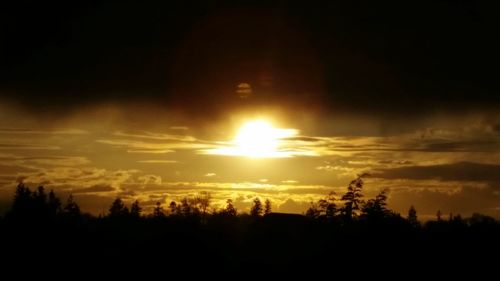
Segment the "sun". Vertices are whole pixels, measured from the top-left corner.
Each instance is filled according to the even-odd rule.
[[[270,123],[262,120],[246,122],[239,130],[234,140],[236,147],[241,153],[243,155],[256,158],[269,156],[276,153],[278,148],[280,135],[279,134],[279,130],[275,129]]]
[[[284,147],[284,139],[297,135],[298,131],[294,129],[287,129],[275,128],[269,121],[261,119],[246,121],[238,130],[229,145],[207,151],[208,154],[224,155],[229,156],[241,156],[251,158],[274,158],[291,157],[292,155]]]

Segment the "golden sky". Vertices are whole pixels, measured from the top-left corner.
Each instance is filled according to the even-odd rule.
[[[435,117],[412,128],[399,128],[369,119],[333,117],[326,119],[311,115],[270,111],[228,113],[228,117],[197,123],[184,117],[175,117],[152,108],[152,113],[129,106],[103,105],[95,108],[78,111],[56,120],[37,119],[14,107],[4,107],[0,132],[0,197],[4,210],[12,196],[16,183],[21,180],[31,187],[43,185],[62,194],[64,199],[71,192],[85,210],[97,214],[106,212],[111,201],[118,195],[128,201],[139,199],[145,207],[151,207],[158,201],[165,203],[208,190],[214,198],[214,207],[232,198],[241,212],[247,210],[254,197],[269,198],[274,203],[274,211],[302,213],[310,203],[333,191],[341,194],[349,181],[358,174],[366,172],[371,174],[366,183],[366,196],[372,196],[383,188],[390,188],[389,205],[403,214],[413,204],[423,218],[433,216],[437,210],[468,215],[475,211],[498,216],[500,211],[499,170],[499,131],[485,115]],[[324,125],[318,125],[319,119]]]

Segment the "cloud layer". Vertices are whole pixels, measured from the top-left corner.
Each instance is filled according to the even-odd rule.
[[[127,201],[140,199],[148,210],[158,201],[165,203],[204,191],[212,192],[215,205],[222,205],[227,198],[233,198],[241,212],[247,209],[255,196],[272,199],[276,210],[302,213],[310,202],[318,199],[333,191],[340,195],[348,182],[358,174],[366,172],[371,174],[366,183],[366,196],[373,196],[382,188],[390,188],[390,206],[404,214],[410,205],[415,205],[422,216],[430,218],[438,211],[468,214],[476,210],[497,216],[500,204],[499,151],[499,133],[496,120],[476,117],[458,123],[453,119],[448,123],[436,118],[435,127],[415,127],[413,131],[405,130],[389,134],[373,133],[341,136],[335,133],[307,134],[307,128],[297,131],[298,135],[281,139],[282,150],[302,152],[287,158],[250,159],[246,157],[229,157],[222,155],[206,155],[205,150],[230,146],[235,131],[220,135],[220,127],[226,130],[233,127],[222,124],[208,133],[205,127],[194,127],[178,129],[175,123],[165,125],[163,130],[144,130],[126,129],[127,121],[120,125],[104,123],[100,126],[79,121],[72,121],[62,128],[5,129],[0,132],[0,143],[17,144],[16,149],[0,150],[0,199],[9,201],[17,182],[21,180],[33,187],[43,185],[64,195],[74,194],[88,212],[103,213],[114,197],[121,196]]]

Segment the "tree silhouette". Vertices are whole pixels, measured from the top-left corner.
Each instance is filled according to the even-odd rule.
[[[319,207],[315,202],[311,202],[310,205],[310,207],[306,210],[305,215],[306,216],[310,218],[316,219],[320,217],[321,215],[321,211]]]
[[[156,205],[154,209],[153,210],[153,217],[158,218],[163,217],[165,216],[161,202],[156,202]]]
[[[465,226],[465,222],[461,215],[459,214],[454,216],[452,215],[451,214],[450,223],[456,227],[461,227]]]
[[[24,183],[19,183],[16,189],[12,205],[10,210],[8,216],[14,219],[25,219],[29,217],[33,210],[32,198],[30,189],[23,184]]]
[[[49,193],[48,198],[48,203],[49,215],[52,217],[54,217],[61,213],[61,202],[59,198],[58,198],[53,190],[52,189]]]
[[[72,194],[70,194],[68,198],[65,206],[63,211],[65,215],[72,217],[78,217],[81,215],[80,208],[77,203],[76,203]]]
[[[221,211],[221,214],[228,216],[235,216],[237,215],[237,211],[233,204],[233,203],[232,199],[227,199],[226,203],[226,207]]]
[[[261,202],[259,198],[258,197],[253,200],[253,204],[250,211],[250,215],[256,217],[261,216],[263,211],[263,207]]]
[[[364,183],[363,178],[368,174],[361,174],[356,179],[352,180],[348,186],[348,191],[342,196],[341,200],[344,201],[344,206],[341,210],[344,216],[347,220],[351,220],[352,218],[357,216],[361,206],[363,203],[362,196],[363,198],[362,191],[363,185]]]
[[[178,205],[175,201],[171,201],[170,205],[169,203],[170,214],[173,215],[178,215],[182,212],[180,210],[180,206],[178,206]]]
[[[48,218],[49,216],[49,209],[47,203],[47,195],[43,186],[39,186],[36,191],[32,193],[33,201],[32,206],[33,210],[33,214],[32,216],[37,218],[38,221],[43,220]]]
[[[36,191],[33,192],[21,182],[17,187],[15,193],[13,203],[10,210],[7,215],[9,217],[15,220],[25,220],[40,223],[46,220],[52,220],[57,216],[60,211],[60,201],[52,190],[48,197],[43,186],[39,186]]]
[[[180,213],[184,216],[189,216],[193,214],[197,213],[198,210],[195,209],[195,206],[193,206],[188,198],[184,198],[181,200],[180,209]]]
[[[37,191],[33,193],[33,197],[36,201],[36,203],[38,208],[43,208],[47,201],[47,195],[43,186],[39,186],[37,189]]]
[[[391,213],[390,212],[386,207],[387,203],[387,189],[384,189],[373,199],[368,200],[363,206],[362,209],[362,216],[369,219],[382,219]]]
[[[265,200],[264,211],[264,215],[266,215],[270,214],[272,210],[271,201],[268,199]]]
[[[117,197],[113,202],[109,210],[109,216],[112,217],[121,217],[125,216],[129,214],[129,210],[128,209],[125,205],[121,198]]]
[[[330,220],[334,218],[336,214],[337,210],[336,204],[335,203],[336,199],[335,194],[334,192],[330,192],[328,196],[324,199],[318,200],[318,204],[320,208],[320,216],[324,216],[326,219]]]
[[[498,222],[493,217],[482,214],[477,213],[473,213],[471,217],[468,219],[468,223],[472,226],[482,225],[485,226],[489,226],[494,225]]]
[[[201,213],[204,217],[206,215],[211,202],[211,195],[209,192],[203,191],[202,191],[195,197],[194,202],[201,212]]]
[[[320,218],[330,220],[335,218],[337,211],[337,207],[335,201],[337,200],[334,192],[330,192],[324,199],[321,199],[316,202],[311,202],[310,206],[307,210],[305,214],[307,217],[314,218]]]
[[[135,218],[139,218],[140,217],[142,212],[142,208],[141,208],[138,200],[135,200],[131,206],[130,211],[130,215]]]
[[[442,219],[442,215],[440,210],[438,210],[436,214],[436,217],[437,221],[441,221]]]
[[[411,206],[410,207],[408,213],[408,218],[407,216],[408,221],[412,226],[416,227],[420,225],[420,224],[417,217],[417,212],[413,205]]]

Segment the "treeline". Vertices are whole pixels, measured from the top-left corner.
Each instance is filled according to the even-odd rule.
[[[204,192],[164,205],[158,202],[150,212],[145,212],[139,201],[127,202],[117,197],[110,205],[106,214],[95,216],[83,213],[71,194],[66,200],[61,200],[52,190],[47,191],[42,187],[33,190],[22,184],[17,187],[11,208],[0,221],[0,240],[3,244],[0,262],[6,268],[19,265],[29,269],[34,265],[46,268],[57,266],[81,272],[83,264],[88,271],[125,271],[156,272],[160,269],[178,270],[184,269],[186,273],[221,270],[226,274],[233,272],[266,271],[293,272],[300,270],[311,272],[323,272],[330,268],[365,267],[373,264],[385,269],[389,266],[412,271],[419,267],[435,265],[434,270],[441,270],[442,261],[453,262],[456,268],[465,268],[475,262],[483,266],[492,260],[487,258],[500,252],[500,223],[492,217],[475,213],[468,219],[454,214],[444,219],[439,211],[436,219],[422,224],[418,219],[416,208],[410,207],[407,215],[398,214],[387,207],[387,190],[383,191],[373,198],[365,198],[363,194],[364,181],[363,174],[349,183],[346,192],[338,196],[332,193],[312,204],[304,215],[273,213],[271,200],[254,199],[249,213],[238,211],[232,200],[228,199],[222,208],[214,208],[210,193]],[[118,268],[109,267],[114,263],[119,264]]]
[[[52,189],[47,193],[44,187],[40,186],[35,190],[33,191],[28,187],[21,183],[17,186],[11,208],[6,215],[6,219],[14,221],[19,221],[36,222],[49,220],[53,220],[57,218],[77,219],[81,217],[82,215],[79,205],[75,201],[71,194],[63,206],[62,202]]]
[[[166,209],[161,202],[157,202],[151,213],[145,214],[139,200],[133,201],[128,207],[119,196],[114,200],[110,206],[107,214],[96,217],[83,213],[71,193],[64,204],[52,189],[47,193],[42,185],[33,190],[21,183],[16,188],[12,205],[10,209],[5,216],[6,221],[21,222],[39,222],[59,220],[68,221],[80,221],[84,219],[98,219],[102,218],[119,219],[157,219],[169,217],[181,218],[183,217],[196,218],[205,223],[209,216],[228,217],[246,216],[255,217],[270,215],[272,211],[272,203],[268,198],[262,203],[261,199],[257,197],[253,200],[249,213],[242,213],[238,211],[231,199],[227,199],[225,207],[215,208],[212,204],[212,198],[209,192],[203,191],[192,197],[186,197],[178,201],[171,201]],[[411,205],[405,218],[387,207],[388,189],[383,190],[373,198],[365,200],[363,195],[364,175],[360,175],[350,182],[345,193],[338,197],[333,191],[322,199],[311,203],[304,215],[309,219],[321,222],[333,223],[340,226],[356,223],[384,224],[389,223],[404,223],[414,228],[423,227],[417,216],[417,210]],[[447,220],[443,218],[441,213],[438,209],[436,216],[436,220],[427,222],[427,224],[450,222],[456,225],[499,224],[494,218],[483,214],[475,213],[469,218],[465,219],[458,215],[450,214]]]
[[[128,207],[123,199],[118,197],[111,203],[107,214],[98,216],[101,217],[115,218],[161,218],[169,216],[182,217],[205,217],[209,215],[232,216],[238,216],[238,211],[231,198],[226,200],[226,205],[222,208],[217,209],[211,205],[212,201],[211,193],[203,191],[192,197],[185,197],[178,202],[172,200],[166,210],[161,202],[156,202],[155,206],[151,212],[147,214],[143,213],[143,208],[138,200],[133,201]],[[92,215],[82,213],[78,204],[71,193],[64,204],[52,189],[48,193],[42,185],[33,191],[21,182],[16,188],[12,205],[6,216],[7,220],[26,221],[31,221],[50,220],[59,217],[65,218],[92,217]],[[270,214],[272,209],[271,202],[268,198],[262,203],[261,199],[257,197],[253,201],[249,214],[254,217]]]
[[[417,216],[417,211],[414,206],[410,206],[406,217],[392,210],[387,207],[388,192],[387,188],[383,190],[373,198],[364,201],[363,189],[364,183],[363,178],[367,174],[362,174],[350,182],[347,188],[347,192],[338,198],[334,192],[332,192],[324,198],[312,203],[305,214],[307,217],[319,220],[334,222],[342,224],[357,222],[383,223],[384,222],[404,222],[414,228],[418,228],[422,226]],[[492,217],[478,213],[473,213],[471,217],[467,219],[462,218],[460,214],[454,215],[450,213],[447,220],[443,219],[441,211],[439,209],[436,214],[436,220],[427,222],[428,225],[432,225],[436,222],[443,224],[445,222],[450,222],[456,225],[495,224],[499,222]]]

